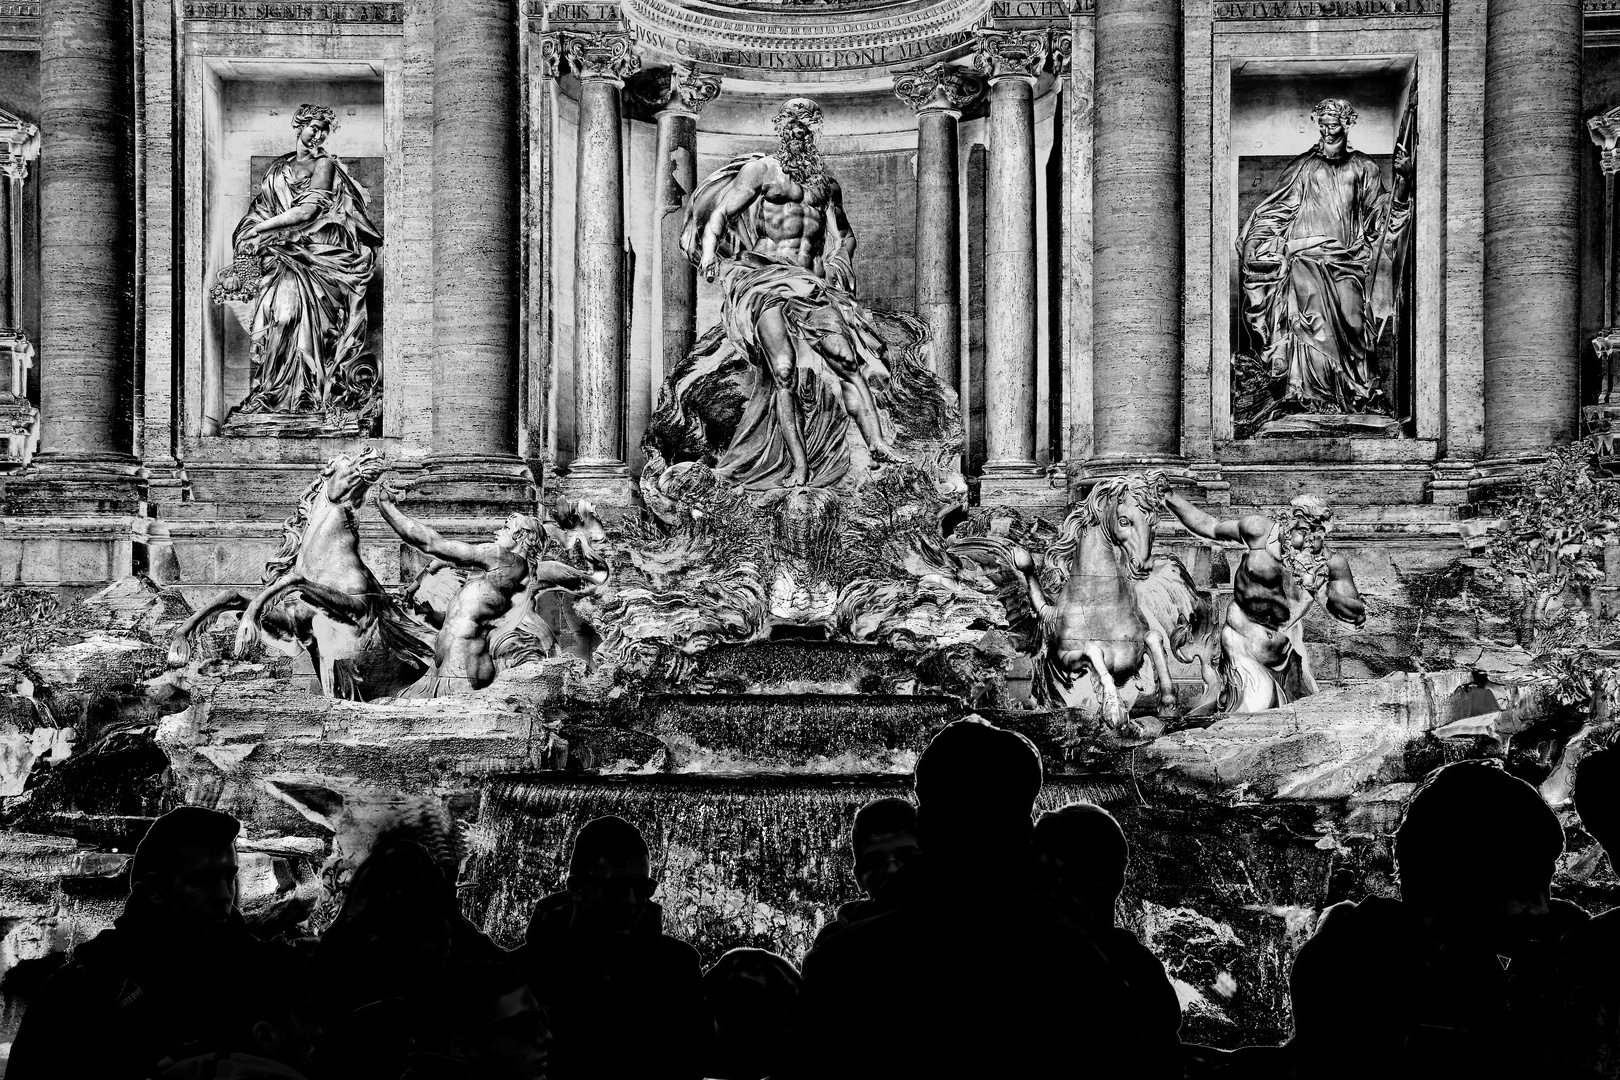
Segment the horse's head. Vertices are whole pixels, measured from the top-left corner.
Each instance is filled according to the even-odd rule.
[[[384,470],[384,464],[373,449],[367,445],[356,457],[343,452],[331,459],[323,469],[321,474],[323,495],[329,502],[358,509],[370,487],[379,480]]]
[[[1147,480],[1139,475],[1111,477],[1098,481],[1088,494],[1079,513],[1085,527],[1099,529],[1125,558],[1128,569],[1133,577],[1145,577],[1152,569],[1153,529],[1157,518],[1156,501]]]

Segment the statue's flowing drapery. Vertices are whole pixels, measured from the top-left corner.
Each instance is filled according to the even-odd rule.
[[[735,349],[753,361],[743,412],[730,442],[714,467],[718,476],[757,491],[780,487],[794,471],[772,402],[774,384],[756,329],[761,315],[779,308],[796,353],[795,397],[799,401],[811,487],[837,484],[849,469],[847,442],[850,419],[842,404],[841,382],[815,348],[824,337],[837,336],[871,377],[886,377],[882,342],[870,312],[856,300],[853,269],[846,254],[829,243],[824,277],[789,261],[757,253],[759,201],[730,224],[717,253],[727,261],[722,280],[722,321],[726,340],[686,371],[675,389],[677,407],[685,388],[724,364]],[[702,230],[743,167],[763,153],[738,156],[703,182],[693,196],[682,239],[682,249],[696,262],[701,253]]]
[[[368,319],[365,296],[375,268],[375,250],[382,238],[365,213],[366,193],[335,156],[332,191],[312,190],[309,177],[298,175],[292,168],[297,155],[289,153],[272,162],[249,210],[233,233],[233,246],[239,246],[247,229],[299,206],[315,205],[318,213],[307,223],[260,236],[260,287],[251,327],[253,354],[250,396],[234,411],[246,413],[277,412],[318,412],[331,408],[364,408],[378,379],[373,360],[367,354]]]
[[[1331,160],[1314,147],[1288,164],[1278,188],[1255,208],[1240,238],[1242,315],[1275,390],[1271,413],[1351,414],[1390,411],[1376,368],[1376,346],[1383,329],[1397,317],[1411,214],[1411,200],[1397,203],[1384,185],[1379,165],[1366,155],[1353,150]]]

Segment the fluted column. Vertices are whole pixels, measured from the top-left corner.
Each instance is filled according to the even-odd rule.
[[[1048,38],[1045,31],[981,31],[977,34],[975,65],[989,80],[989,158],[986,184],[985,289],[986,317],[985,476],[1036,476],[1036,427],[1037,333],[1035,231],[1034,88],[1047,56]]]
[[[1583,14],[1581,0],[1489,0],[1487,8],[1484,139],[1485,165],[1485,281],[1484,314],[1485,446],[1488,459],[1533,456],[1574,436],[1579,400],[1578,306],[1581,67]]]
[[[916,158],[915,303],[917,314],[929,325],[935,369],[949,387],[960,392],[962,373],[960,318],[960,228],[958,148],[958,124],[963,110],[984,92],[984,79],[962,68],[938,62],[925,69],[902,73],[896,77],[895,93],[917,111],[918,145]]]
[[[575,477],[613,477],[625,475],[622,372],[625,303],[624,256],[625,231],[622,180],[621,90],[625,79],[640,68],[628,34],[564,35],[564,55],[580,83],[576,185],[576,225],[574,382],[576,451],[568,472]]]
[[[720,93],[720,80],[680,66],[656,73],[649,91],[656,109],[656,162],[653,230],[660,278],[660,346],[655,352],[651,383],[652,394],[655,399],[666,373],[674,368],[691,349],[696,335],[697,270],[681,249],[680,238],[684,222],[684,198],[696,188],[697,114]]]
[[[125,6],[115,0],[46,0],[41,6],[40,90],[41,118],[40,260],[41,278],[40,337],[41,443],[37,463],[68,468],[133,465],[127,400],[133,254],[129,174],[132,124],[126,89],[129,44]]]
[[[435,459],[516,458],[515,364],[517,95],[516,29],[509,5],[501,0],[433,0],[433,437]]]
[[[1180,100],[1180,0],[1096,0],[1095,17],[1094,257],[1094,458],[1128,462],[1179,457],[1182,259]]]

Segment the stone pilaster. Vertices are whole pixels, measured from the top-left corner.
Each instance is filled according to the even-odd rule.
[[[30,175],[29,164],[37,155],[40,133],[35,125],[0,111],[0,466],[27,465],[37,439],[38,414],[28,399],[28,372],[33,368],[34,347],[24,331],[22,310],[23,226],[22,206],[24,186]]]
[[[1578,416],[1580,364],[1578,352],[1580,128],[1582,35],[1583,14],[1581,0],[1545,0],[1531,5],[1511,0],[1487,0],[1484,127],[1485,175],[1485,290],[1484,315],[1485,448],[1487,459],[1511,461],[1535,456],[1574,436]]]
[[[440,513],[483,517],[533,502],[532,476],[516,454],[516,272],[518,127],[516,26],[510,5],[500,0],[432,0],[433,64],[433,233],[432,452],[413,496]]]
[[[1040,476],[1035,457],[1036,424],[1037,330],[1035,235],[1034,95],[1037,79],[1047,60],[1049,42],[1046,30],[982,30],[977,33],[975,65],[989,81],[989,164],[986,185],[986,320],[985,461],[982,472],[987,481]],[[992,501],[981,489],[981,499]]]
[[[948,386],[960,392],[962,381],[958,135],[957,125],[962,111],[984,92],[984,80],[969,70],[938,62],[927,68],[896,75],[895,93],[917,112],[918,146],[915,165],[917,192],[915,243],[915,304],[918,315],[929,325],[935,368]]]
[[[131,452],[132,295],[134,262],[132,187],[129,181],[133,134],[128,92],[130,45],[127,5],[111,0],[45,0],[40,11],[41,180],[40,447],[31,470],[8,487],[7,500],[14,512],[134,511],[142,490],[138,466]]]
[[[702,109],[720,94],[720,80],[691,68],[675,67],[653,73],[640,90],[655,110],[656,133],[656,165],[652,231],[659,277],[659,346],[654,351],[650,382],[653,408],[666,373],[674,368],[691,349],[696,337],[697,270],[681,250],[680,238],[684,222],[685,197],[696,189],[697,118]]]
[[[1143,463],[1177,464],[1180,457],[1180,398],[1182,255],[1180,105],[1180,29],[1182,14],[1180,0],[1097,0],[1094,20],[1095,68],[1094,281],[1094,449],[1086,473],[1107,473]]]

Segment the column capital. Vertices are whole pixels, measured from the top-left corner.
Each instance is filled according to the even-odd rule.
[[[992,83],[1008,78],[1015,78],[1031,81],[1038,77],[1046,64],[1050,49],[1050,33],[1046,30],[1024,29],[997,30],[993,29],[981,29],[974,32],[974,67]]]
[[[674,65],[668,68],[656,69],[642,73],[632,86],[631,93],[635,100],[652,112],[696,116],[721,93],[721,81],[719,77],[702,73],[696,66]]]
[[[981,96],[986,82],[983,77],[971,70],[943,62],[939,62],[927,67],[895,72],[895,94],[919,113],[934,111],[949,112],[957,115]]]
[[[604,80],[622,86],[625,80],[640,71],[641,61],[634,48],[634,39],[630,34],[621,32],[601,32],[580,34],[565,32],[561,35],[561,48],[571,71],[582,80]]]
[[[0,110],[0,174],[21,182],[27,179],[28,172],[27,164],[38,156],[40,132],[37,126]]]
[[[1073,39],[1072,33],[1067,31],[1053,31],[1050,38],[1050,66],[1053,73],[1059,80],[1068,80],[1072,78],[1072,61]]]
[[[538,35],[539,49],[539,61],[541,76],[547,80],[555,80],[559,77],[563,51],[561,31]]]
[[[1590,137],[1601,153],[1601,168],[1605,176],[1612,176],[1620,171],[1620,106],[1586,120]]]

